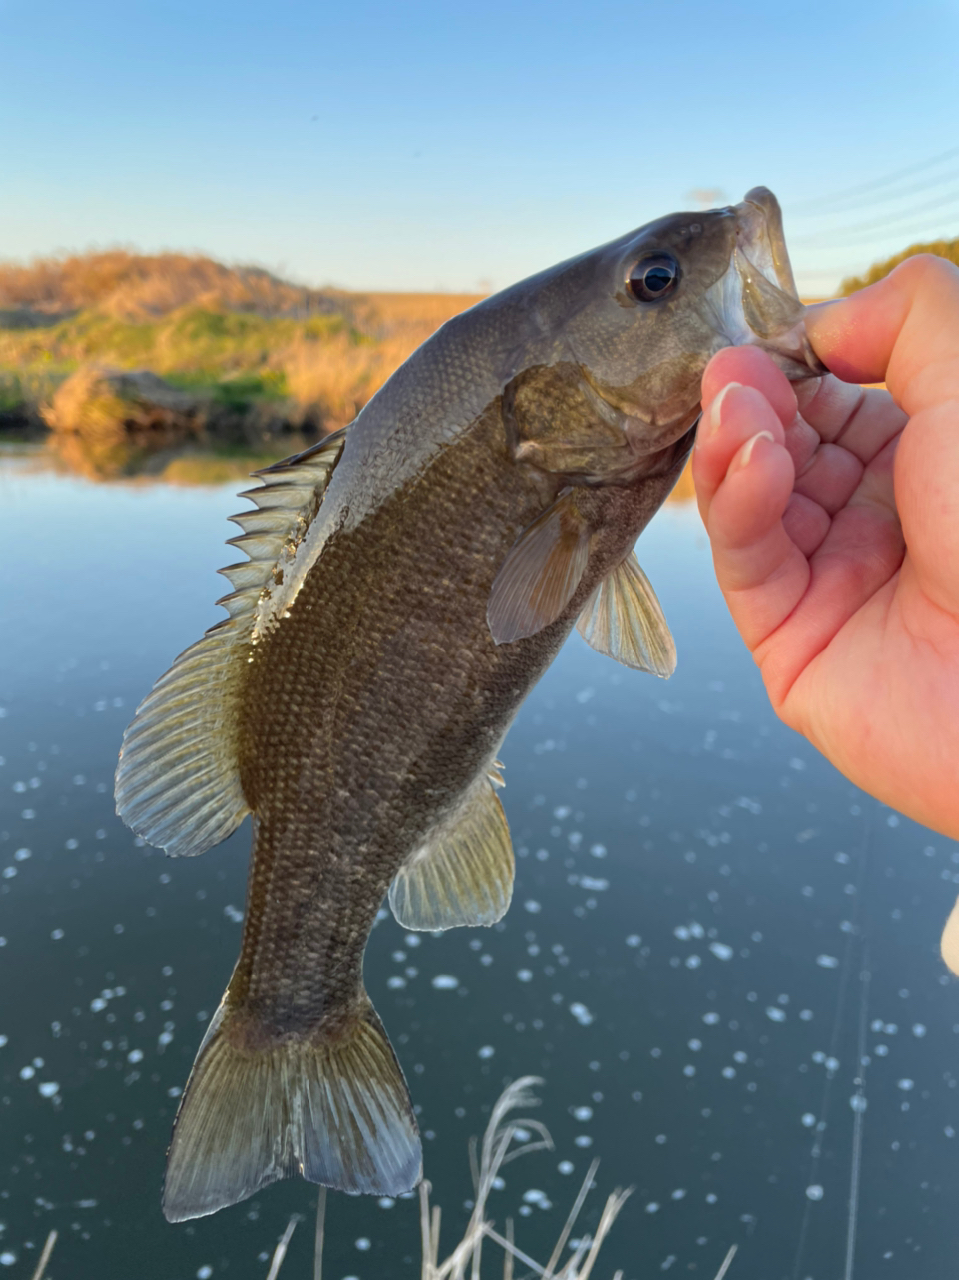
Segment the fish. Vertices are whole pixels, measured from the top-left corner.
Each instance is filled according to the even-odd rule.
[[[362,982],[363,951],[384,896],[404,929],[436,931],[498,922],[510,904],[515,864],[503,805],[500,746],[521,704],[576,626],[590,646],[634,669],[668,677],[676,663],[675,644],[633,544],[675,484],[695,438],[703,367],[725,345],[755,343],[795,381],[824,372],[806,340],[777,201],[760,187],[735,206],[667,216],[507,288],[447,322],[396,371],[347,428],[260,472],[231,544],[249,558],[222,570],[234,589],[219,602],[229,614],[179,657],[141,704],[124,736],[116,777],[117,812],[141,838],[175,856],[199,856],[252,817],[252,852],[240,956],[200,1046],[173,1125],[162,1207],[171,1222],[209,1215],[291,1175],[348,1193],[396,1196],[422,1179],[421,1144],[405,1077]]]

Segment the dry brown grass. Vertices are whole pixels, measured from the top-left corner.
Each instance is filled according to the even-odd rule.
[[[231,267],[204,256],[170,253],[147,255],[116,249],[103,252],[36,259],[28,264],[0,263],[0,309],[23,310],[59,315],[94,307],[118,318],[133,320],[165,314],[190,304],[214,310],[251,311],[268,316],[340,310],[329,292],[310,289],[287,282],[258,267]]]
[[[350,422],[378,389],[415,348],[396,338],[356,343],[346,333],[322,342],[299,339],[275,355],[274,363],[284,374],[288,391],[299,407],[301,414],[317,420],[323,432],[330,432]]]

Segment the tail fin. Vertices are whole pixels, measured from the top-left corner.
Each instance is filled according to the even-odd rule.
[[[178,1111],[167,1164],[163,1211],[170,1222],[200,1217],[247,1198],[273,1182],[295,1175],[352,1194],[396,1195],[414,1188],[423,1175],[421,1146],[405,1080],[379,1018],[367,1000],[366,1009],[333,1039],[290,1039],[254,1049],[236,1047],[228,1035],[230,1015],[222,1003],[205,1036]]]

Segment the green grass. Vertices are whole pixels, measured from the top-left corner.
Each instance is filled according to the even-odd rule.
[[[253,313],[212,311],[198,306],[189,306],[152,320],[124,320],[95,309],[87,309],[46,328],[0,328],[0,404],[11,405],[47,397],[67,376],[86,363],[98,363],[121,369],[147,368],[186,390],[210,390],[226,404],[239,405],[251,399],[282,399],[288,392],[280,353],[298,343],[322,344],[337,339],[359,346],[371,341],[339,315],[322,315],[300,320],[283,317],[266,317]]]

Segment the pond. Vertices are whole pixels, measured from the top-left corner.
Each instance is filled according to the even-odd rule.
[[[447,1252],[466,1223],[472,1187],[467,1149],[506,1081],[535,1074],[555,1148],[507,1166],[489,1207],[500,1228],[513,1215],[520,1247],[545,1261],[593,1157],[602,1161],[577,1233],[593,1228],[608,1190],[635,1187],[594,1273],[636,1280],[664,1272],[712,1280],[730,1246],[739,1246],[728,1280],[832,1280],[854,1276],[938,1280],[954,1275],[959,1193],[959,989],[938,958],[938,937],[959,885],[959,848],[865,797],[772,716],[755,670],[725,614],[694,505],[664,507],[638,546],[678,643],[679,669],[668,683],[620,668],[573,637],[525,705],[505,744],[505,804],[518,857],[515,899],[506,920],[492,929],[409,936],[386,916],[372,932],[365,981],[410,1080]],[[50,1277],[262,1277],[291,1214],[313,1215],[316,1188],[286,1182],[214,1217],[172,1227],[159,1211],[164,1158],[179,1093],[239,949],[249,842],[249,825],[199,859],[174,861],[138,841],[113,813],[112,778],[122,731],[155,677],[216,618],[237,485],[185,488],[148,481],[104,486],[43,468],[37,451],[19,448],[0,455],[0,1274],[30,1277],[49,1230],[59,1231]],[[325,1280],[410,1280],[419,1274],[418,1203],[329,1197]],[[295,1232],[281,1277],[312,1275],[312,1225]],[[502,1275],[497,1249],[488,1247],[486,1275]]]

